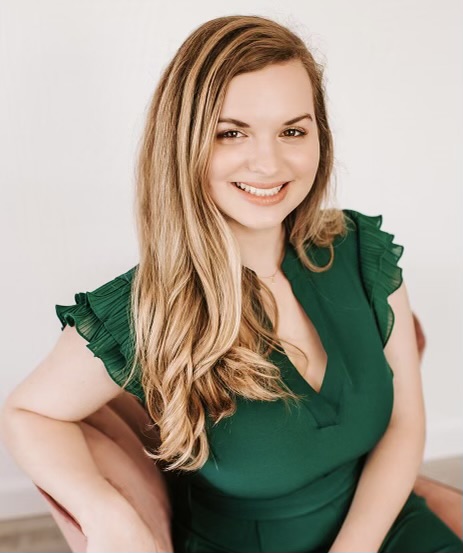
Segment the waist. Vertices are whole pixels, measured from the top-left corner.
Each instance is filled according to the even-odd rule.
[[[332,502],[343,498],[350,501],[356,487],[363,465],[356,459],[288,494],[269,498],[246,498],[226,495],[191,483],[189,485],[189,494],[190,506],[194,510],[196,504],[204,508],[226,516],[230,516],[241,519],[265,520],[286,518],[310,513],[322,509]]]

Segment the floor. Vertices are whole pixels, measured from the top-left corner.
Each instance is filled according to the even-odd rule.
[[[0,552],[45,553],[66,553],[70,550],[51,516],[46,515],[37,517],[5,521],[0,521]],[[419,473],[459,489],[463,491],[463,457],[459,456],[425,463]]]

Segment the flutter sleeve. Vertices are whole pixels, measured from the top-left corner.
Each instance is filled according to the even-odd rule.
[[[364,288],[380,334],[384,348],[388,341],[394,325],[394,313],[387,300],[388,296],[398,289],[402,283],[402,268],[397,264],[405,248],[401,245],[394,243],[394,235],[381,229],[383,219],[382,215],[374,216],[369,216],[353,210],[343,210],[345,214],[355,224],[360,271]]]
[[[66,325],[75,326],[78,333],[88,342],[87,347],[94,355],[102,360],[109,375],[118,385],[122,387],[130,372],[133,359],[133,342],[131,332],[130,306],[131,282],[136,266],[125,273],[89,292],[77,292],[74,297],[75,303],[69,306],[55,305],[55,311],[62,324],[62,331]],[[144,395],[138,370],[125,387],[127,391],[135,395],[143,401]]]

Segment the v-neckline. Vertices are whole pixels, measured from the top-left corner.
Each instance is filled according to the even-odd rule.
[[[329,376],[331,373],[331,359],[332,355],[328,355],[327,359],[327,363],[321,385],[318,391],[305,379],[286,353],[282,353],[274,349],[274,353],[275,353],[284,359],[291,369],[291,373],[295,376],[291,379],[298,382],[297,387],[307,395],[307,388],[311,396],[326,396],[326,392],[328,385]],[[281,342],[278,342],[283,351],[284,348],[281,346]]]
[[[307,281],[307,285],[310,285],[308,271],[301,263],[293,246],[288,242],[286,246],[285,251],[281,265],[281,269],[288,281],[295,299],[306,316],[313,326],[318,336],[323,349],[325,351],[327,358],[326,366],[321,385],[318,392],[315,389],[302,375],[286,353],[285,356],[288,360],[291,367],[300,377],[303,382],[310,388],[313,393],[319,395],[324,393],[327,383],[330,370],[331,360],[330,349],[327,344],[328,334],[323,320],[315,314],[315,310],[308,312],[306,302],[301,298],[297,292],[296,280],[301,274],[301,267],[304,271],[304,276]]]
[[[288,361],[294,371],[311,390],[316,395],[324,394],[328,383],[329,366],[331,363],[331,356],[325,342],[326,329],[323,322],[320,323],[323,325],[323,332],[320,331],[320,325],[315,323],[311,313],[310,316],[305,306],[301,301],[296,294],[294,290],[294,284],[289,280],[292,292],[300,308],[314,328],[326,356],[326,361],[324,371],[319,389],[317,391],[312,383],[307,380],[291,359],[287,351],[282,344],[281,340],[277,341],[282,350],[284,356]],[[310,375],[311,361],[309,358],[306,370]]]
[[[293,246],[288,242],[285,247],[285,251],[281,265],[281,269],[290,284],[294,296],[318,333],[319,338],[327,357],[327,362],[321,385],[318,393],[301,374],[286,354],[274,349],[272,355],[275,361],[282,371],[282,377],[290,388],[302,397],[303,404],[310,410],[319,428],[331,426],[339,423],[340,405],[346,379],[346,370],[344,361],[330,335],[323,319],[321,307],[321,296],[316,293],[315,286],[308,270],[299,259]],[[309,310],[308,306],[312,299],[313,304]],[[315,293],[311,293],[311,287]]]

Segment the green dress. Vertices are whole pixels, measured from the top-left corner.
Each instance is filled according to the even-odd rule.
[[[387,429],[393,406],[393,372],[383,352],[393,327],[394,317],[386,298],[402,283],[402,269],[397,265],[404,248],[393,242],[394,235],[381,230],[382,216],[368,216],[353,210],[343,209],[350,230],[346,236],[337,236],[334,242],[335,260],[329,272],[317,273],[307,270],[299,260],[293,247],[288,244],[282,264],[282,270],[291,284],[294,294],[315,326],[328,356],[326,372],[319,393],[310,386],[286,356],[274,350],[269,358],[280,368],[284,381],[304,399],[287,410],[282,400],[274,402],[253,401],[237,398],[237,413],[214,426],[209,422],[207,429],[211,453],[205,465],[194,473],[166,473],[173,504],[173,536],[175,552],[302,552],[326,552],[336,537],[350,506],[366,457]],[[130,289],[134,267],[91,292],[76,293],[74,306],[55,306],[61,325],[72,324],[88,342],[87,347],[104,362],[110,376],[119,384],[123,381],[133,350],[128,334]],[[380,553],[463,552],[463,543],[428,507],[424,499],[412,492],[382,543]],[[329,250],[309,244],[308,255],[320,266],[329,260]],[[144,404],[145,398],[139,380],[127,387]]]

